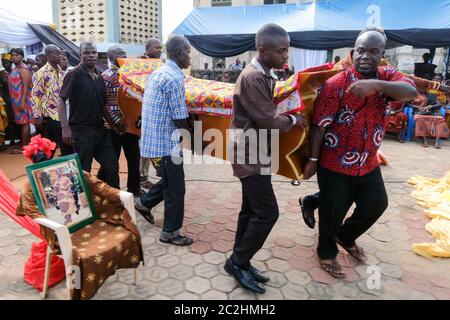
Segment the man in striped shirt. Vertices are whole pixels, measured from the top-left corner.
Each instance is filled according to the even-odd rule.
[[[140,157],[139,142],[139,138],[137,135],[127,132],[125,124],[123,120],[124,117],[119,106],[118,94],[120,85],[118,72],[119,68],[118,59],[127,57],[125,52],[120,46],[114,46],[108,49],[108,58],[112,66],[102,74],[105,84],[106,99],[105,102],[105,117],[111,130],[111,135],[113,143],[118,159],[120,158],[121,150],[123,148],[127,163],[128,172],[127,183],[127,191],[137,196],[141,196],[143,192],[140,187],[139,170]],[[99,170],[98,177],[103,180],[103,170]]]

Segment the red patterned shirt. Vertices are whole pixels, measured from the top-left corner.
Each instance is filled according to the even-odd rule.
[[[321,166],[335,172],[353,176],[363,176],[378,167],[377,152],[385,135],[385,120],[389,113],[387,97],[381,93],[365,98],[361,98],[345,91],[352,83],[365,77],[357,72],[353,65],[351,67],[326,81],[320,90],[314,106],[313,123],[327,129],[320,159]],[[403,81],[413,85],[414,83],[391,66],[378,67],[377,79],[387,81]]]

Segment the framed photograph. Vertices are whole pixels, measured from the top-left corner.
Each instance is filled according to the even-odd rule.
[[[39,210],[49,219],[58,223],[66,226],[69,230],[72,233],[95,221],[97,219],[89,189],[85,180],[82,168],[77,154],[76,154],[34,164],[26,167],[27,173]]]

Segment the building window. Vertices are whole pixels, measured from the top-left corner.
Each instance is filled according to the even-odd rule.
[[[220,6],[231,6],[232,2],[231,0],[212,0],[211,2],[211,6],[215,7]]]
[[[264,4],[285,4],[286,2],[286,0],[264,0]]]

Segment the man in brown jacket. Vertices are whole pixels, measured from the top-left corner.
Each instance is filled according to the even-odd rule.
[[[277,144],[278,132],[287,132],[295,125],[306,127],[305,120],[299,115],[277,115],[275,106],[273,102],[273,93],[276,77],[271,69],[281,67],[287,62],[290,39],[288,33],[278,25],[270,24],[264,26],[257,32],[256,39],[257,56],[246,68],[238,78],[233,99],[233,116],[230,134],[230,156],[234,173],[241,181],[243,194],[243,201],[238,223],[233,254],[226,262],[225,270],[234,277],[241,286],[249,290],[259,293],[264,293],[266,288],[260,283],[265,283],[271,280],[251,265],[250,260],[261,248],[279,216],[278,206],[271,182],[271,167],[279,155],[275,151],[271,154],[271,148]]]

